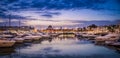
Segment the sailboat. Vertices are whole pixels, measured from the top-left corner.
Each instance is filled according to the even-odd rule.
[[[4,34],[5,35],[1,35],[0,42],[0,47],[12,47],[15,43],[16,41],[6,38],[7,37],[11,37],[11,34],[8,35]],[[9,28],[10,26],[10,20],[11,20],[9,16]]]

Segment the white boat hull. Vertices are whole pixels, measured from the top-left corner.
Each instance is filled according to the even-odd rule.
[[[20,38],[15,38],[13,39],[17,42],[15,43],[23,43],[24,39]]]
[[[12,47],[15,43],[15,41],[4,40],[0,40],[0,47]]]

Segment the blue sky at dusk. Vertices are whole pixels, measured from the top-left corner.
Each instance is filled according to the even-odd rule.
[[[85,26],[92,24],[102,25],[111,24],[116,24],[120,22],[120,0],[0,0],[0,24],[1,26],[8,25],[8,20],[9,14],[11,14],[10,18],[12,19],[12,25],[18,25],[19,20],[21,21],[21,25],[33,26],[40,27],[44,27],[49,25],[58,26],[72,27]]]

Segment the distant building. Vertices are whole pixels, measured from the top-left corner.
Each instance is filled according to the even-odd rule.
[[[109,25],[109,26],[95,26],[95,25],[92,25],[92,27],[91,26],[90,27],[78,28],[77,29],[62,28],[62,27],[55,29],[50,24],[46,29],[42,30],[42,32],[44,32],[44,33],[80,33],[80,32],[87,32],[87,33],[92,33],[95,34],[95,33],[109,33],[109,32],[112,32],[110,30],[113,30],[113,32],[115,32],[115,33],[120,33],[120,25]],[[109,27],[111,27],[109,28]],[[111,28],[111,29],[110,29]]]
[[[47,29],[48,30],[53,30],[53,28],[50,24]]]
[[[64,28],[64,30],[62,27],[55,29],[50,25],[46,28],[48,29],[42,30],[42,32],[47,33],[72,33],[76,31],[73,29]]]

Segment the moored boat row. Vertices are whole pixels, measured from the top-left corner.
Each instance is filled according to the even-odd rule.
[[[80,38],[80,39],[87,39],[95,42],[95,44],[100,44],[100,45],[109,45],[110,46],[120,47],[120,41],[119,41],[120,40],[120,34],[119,33],[108,33],[108,34],[104,34],[104,33],[103,34],[101,33],[101,34],[87,34],[87,33],[82,33],[78,35],[78,38]],[[103,34],[104,34],[104,35]]]
[[[39,41],[42,37],[49,37],[49,35],[37,34],[37,33],[36,34],[30,34],[30,33],[29,34],[22,34],[22,35],[14,36],[14,37],[10,37],[14,35],[9,34],[9,36],[6,36],[5,34],[2,36],[2,35],[0,35],[0,49],[1,47],[13,47],[15,44],[21,44],[21,43],[32,42],[32,41]],[[4,37],[3,36],[4,36]]]

